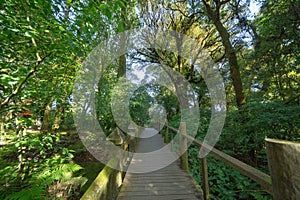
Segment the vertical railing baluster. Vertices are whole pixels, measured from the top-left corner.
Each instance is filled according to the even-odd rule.
[[[169,138],[168,133],[168,123],[166,120],[166,125],[165,138],[165,143],[168,144],[169,140],[168,136]]]
[[[174,141],[173,133],[171,133],[171,147],[173,151],[174,146],[174,142],[173,139]]]
[[[206,157],[202,157],[204,158],[201,158],[201,169],[202,179],[201,179],[203,187],[203,192],[204,200],[209,200],[209,188],[208,175],[207,162]]]
[[[186,135],[186,122],[180,122],[180,131],[179,135],[180,141],[179,145],[180,151],[181,158],[180,156],[181,168],[184,170],[188,171],[188,160],[187,143],[187,138],[183,136]]]
[[[160,134],[160,119],[158,119],[158,130]]]

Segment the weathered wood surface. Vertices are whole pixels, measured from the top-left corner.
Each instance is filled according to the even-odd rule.
[[[121,172],[107,166],[104,167],[104,168],[99,174],[88,189],[81,198],[81,200],[100,200],[113,199],[116,197],[116,193],[117,189],[121,186],[122,180]],[[118,163],[115,159],[112,159],[109,161],[111,166],[117,167]]]
[[[186,129],[186,123],[184,122],[180,122],[180,138],[179,136],[180,140],[180,150],[181,154],[180,159],[180,165],[182,169],[188,171],[188,162],[187,141],[186,137],[183,136],[187,134]]]
[[[271,139],[266,139],[266,143],[268,159],[270,171],[272,179],[273,191],[273,196],[274,200],[295,200],[300,199],[300,143],[297,143],[286,141]]]
[[[143,169],[147,170],[152,169],[160,168],[161,163],[165,162],[171,158],[174,158],[174,155],[169,148],[165,148],[169,150],[163,150],[161,153],[152,155],[148,157],[143,156],[143,154],[135,155],[132,159],[129,169],[133,172],[136,170],[140,173],[127,173],[125,177],[123,185],[118,196],[118,200],[164,200],[181,199],[190,200],[202,199],[202,194],[199,189],[196,188],[192,179],[184,170],[180,169],[178,161],[174,162],[166,167],[150,172],[142,173]],[[165,146],[163,139],[160,134],[155,134],[156,130],[147,128],[143,131],[141,136],[153,135],[152,137],[140,139],[137,146],[136,152],[141,153],[153,152],[167,146]]]

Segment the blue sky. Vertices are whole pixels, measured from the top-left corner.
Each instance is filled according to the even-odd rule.
[[[250,0],[250,8],[249,8],[251,12],[252,15],[256,15],[258,12],[260,7],[257,2],[256,2],[252,0],[251,2]]]

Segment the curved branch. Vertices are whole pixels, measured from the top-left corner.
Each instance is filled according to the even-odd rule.
[[[15,90],[0,104],[0,109],[4,108],[8,103],[9,105],[10,100],[20,92],[25,84],[32,75],[37,71],[38,71],[38,67],[46,58],[47,57],[52,54],[50,53],[44,57],[37,62],[35,66],[31,69],[24,79],[20,82]]]

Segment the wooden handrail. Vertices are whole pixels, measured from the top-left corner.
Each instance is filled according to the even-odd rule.
[[[212,147],[209,148],[208,146],[188,135],[183,135],[186,137],[190,140],[193,140],[193,143],[200,147],[202,147],[206,149],[211,149],[211,153],[227,164],[231,166],[239,171],[243,174],[260,184],[264,190],[265,189],[269,194],[272,194],[272,185],[271,178],[270,176],[251,166],[217,149]]]
[[[182,136],[186,137],[189,141],[190,140],[196,145],[201,148],[201,147],[205,149],[206,150],[210,150],[210,152],[220,160],[229,165],[243,174],[256,182],[260,184],[263,189],[270,194],[273,194],[272,189],[272,183],[271,178],[270,176],[251,166],[227,154],[217,149],[201,142],[197,140],[193,137],[186,134],[182,134]],[[180,133],[180,131],[170,126],[166,125],[168,128],[176,132],[176,133]]]
[[[139,133],[139,129],[138,128],[132,129],[132,131],[135,130],[135,138],[129,136],[123,142],[120,147],[125,151],[124,156],[123,154],[123,159],[118,160],[114,158],[111,158],[106,166],[102,169],[98,175],[81,198],[81,200],[90,200],[111,199],[115,199],[117,193],[123,181],[122,178],[122,172],[116,169],[121,168],[125,165],[129,165],[129,163],[126,163],[130,151],[134,153]]]
[[[179,130],[170,126],[167,126],[167,127],[177,133],[179,133]]]

